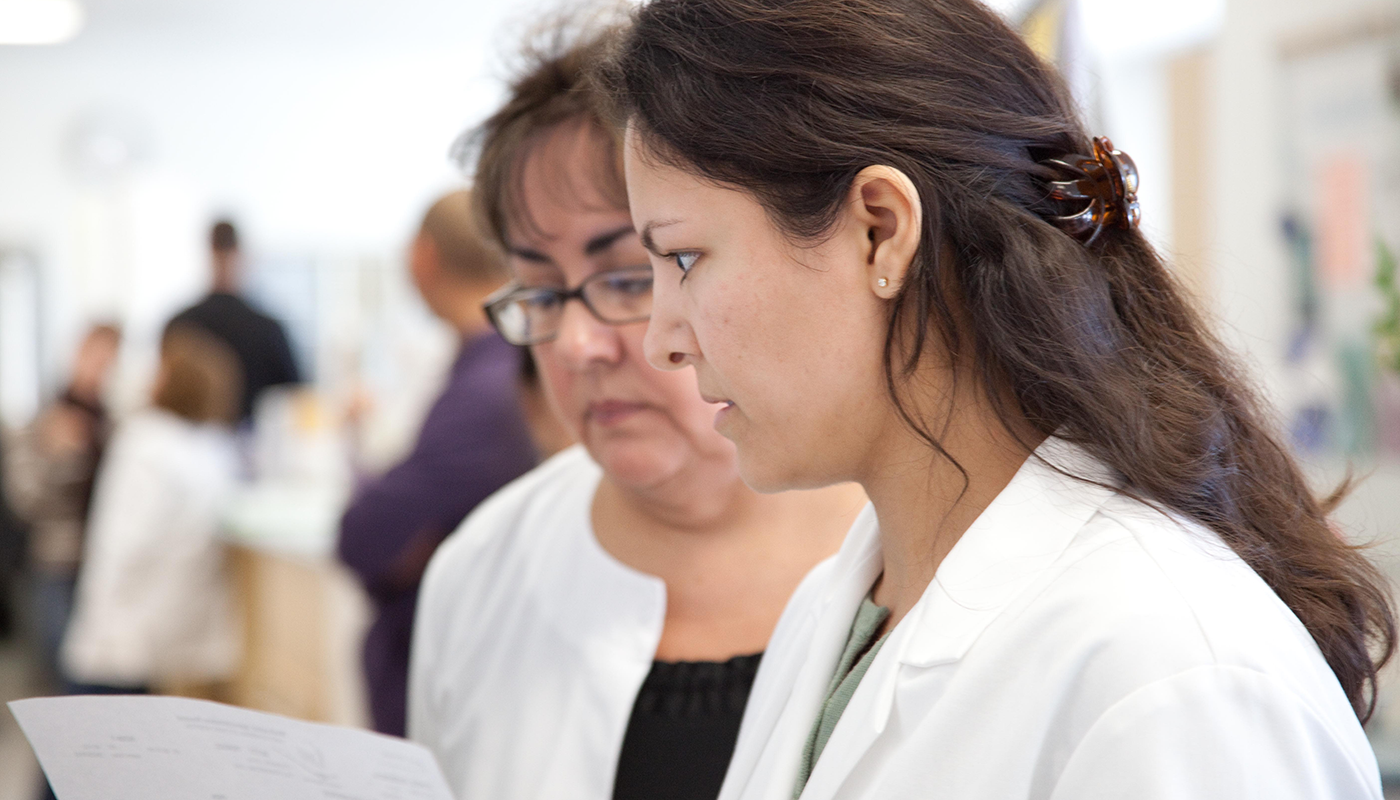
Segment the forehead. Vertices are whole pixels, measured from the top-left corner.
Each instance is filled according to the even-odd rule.
[[[571,239],[607,222],[626,221],[629,216],[614,149],[608,145],[607,134],[586,123],[564,123],[542,133],[539,138],[525,153],[515,176],[515,202],[511,203],[506,216],[507,235],[511,245],[532,244]]]
[[[625,149],[625,173],[633,220],[640,234],[651,233],[658,239],[687,232],[696,222],[722,223],[729,231],[750,230],[766,230],[770,227],[767,213],[756,199],[746,191],[709,180],[657,157],[636,132],[628,128]]]

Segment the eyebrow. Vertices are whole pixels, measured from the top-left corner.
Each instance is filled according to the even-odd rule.
[[[640,234],[640,240],[645,249],[655,254],[660,255],[651,233],[656,229],[673,225],[683,222],[679,219],[669,219],[671,220],[651,221],[646,224]]]
[[[602,234],[591,239],[584,245],[584,253],[591,256],[609,248],[618,240],[634,232],[633,226],[629,224],[615,230]]]
[[[508,246],[507,249],[508,254],[529,262],[543,264],[553,264],[552,259],[540,252],[532,249],[514,246]]]
[[[633,226],[629,224],[596,236],[586,242],[583,248],[584,255],[592,256],[608,249],[620,239],[635,232]],[[533,263],[548,264],[554,264],[552,258],[542,252],[526,247],[511,245],[507,247],[508,254]]]

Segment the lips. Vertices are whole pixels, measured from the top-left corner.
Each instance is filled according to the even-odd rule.
[[[599,425],[608,426],[622,422],[647,408],[647,404],[615,400],[605,400],[588,404],[586,415],[589,420]]]

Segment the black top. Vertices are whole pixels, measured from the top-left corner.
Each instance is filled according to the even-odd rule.
[[[613,793],[614,800],[713,800],[717,797],[733,751],[743,713],[762,654],[734,657],[726,662],[655,662],[637,697],[621,749]]]
[[[243,396],[239,418],[246,420],[251,416],[255,399],[267,387],[300,382],[300,375],[283,328],[278,322],[254,309],[241,298],[230,293],[214,292],[197,304],[178,314],[169,325],[192,323],[228,344],[237,356],[243,369]]]

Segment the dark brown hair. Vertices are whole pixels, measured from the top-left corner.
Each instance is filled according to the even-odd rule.
[[[900,396],[931,335],[957,363],[973,363],[1007,430],[1031,426],[1075,442],[1122,474],[1128,492],[1212,529],[1262,577],[1307,627],[1363,722],[1374,709],[1375,675],[1394,650],[1395,628],[1387,584],[1360,551],[1334,534],[1326,518],[1340,494],[1318,501],[1243,375],[1186,300],[1159,258],[1137,230],[1109,229],[1087,248],[1046,221],[1062,211],[1047,196],[1045,158],[1092,151],[1059,79],[1002,20],[975,0],[655,0],[642,7],[598,76],[624,118],[655,157],[713,181],[750,191],[789,236],[810,239],[830,230],[860,169],[883,163],[909,175],[924,204],[922,243],[892,312],[885,351],[888,390],[907,421],[945,458],[932,429],[911,416]]]
[[[237,356],[227,344],[194,325],[177,323],[166,328],[161,341],[161,371],[152,404],[193,422],[232,425],[239,415],[242,392],[242,370]]]
[[[217,220],[210,230],[210,246],[212,251],[219,253],[225,253],[237,250],[239,246],[237,230],[229,220]]]
[[[483,123],[460,139],[453,150],[465,168],[474,160],[474,195],[477,211],[487,233],[501,246],[506,246],[509,223],[535,225],[521,198],[522,172],[529,157],[555,132],[572,125],[598,145],[600,158],[589,165],[592,188],[621,210],[627,207],[625,183],[622,172],[620,140],[617,130],[604,120],[605,99],[589,79],[590,70],[598,61],[606,48],[608,27],[598,19],[567,17],[547,21],[525,42],[506,103]]]

